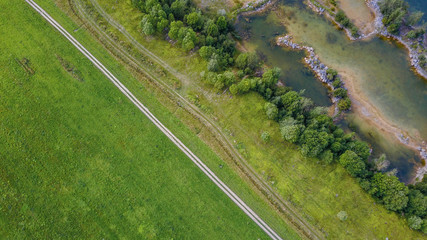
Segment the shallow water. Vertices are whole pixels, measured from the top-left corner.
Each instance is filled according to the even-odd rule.
[[[257,52],[265,57],[264,61],[270,66],[280,67],[281,71],[281,75],[280,79],[285,85],[290,86],[295,90],[305,90],[305,96],[309,96],[316,104],[324,106],[330,106],[331,104],[328,94],[327,88],[323,87],[321,82],[316,79],[313,72],[306,68],[303,62],[305,55],[304,51],[298,51],[288,50],[278,46],[274,43],[278,33],[282,34],[286,32],[285,28],[272,19],[268,19],[267,16],[256,16],[258,17],[243,18],[237,28],[241,35],[250,34],[250,40],[245,42],[245,47],[251,50]],[[268,27],[264,26],[268,23]]]
[[[373,104],[387,119],[400,128],[410,133],[411,136],[419,136],[427,140],[427,82],[417,76],[411,71],[406,50],[392,42],[375,38],[371,40],[350,42],[342,31],[337,31],[336,27],[323,17],[319,16],[308,9],[298,1],[286,1],[286,5],[282,3],[278,9],[263,16],[249,17],[250,23],[242,20],[238,23],[238,29],[250,28],[251,38],[244,44],[265,54],[270,65],[276,65],[284,68],[285,82],[296,89],[307,89],[306,96],[313,98],[317,104],[324,104],[322,98],[326,96],[326,90],[320,90],[321,84],[311,76],[303,74],[307,70],[302,70],[300,65],[295,63],[301,62],[296,53],[293,57],[291,52],[277,47],[270,47],[269,41],[276,33],[283,34],[287,32],[293,36],[295,42],[314,47],[321,60],[327,65],[352,78],[354,85],[361,91],[354,94],[363,94],[366,100]],[[409,181],[413,172],[414,162],[419,160],[415,153],[396,143],[396,139],[389,139],[377,129],[369,128],[367,123],[354,116],[347,118],[347,122],[343,125],[353,125],[360,137],[370,142],[374,149],[374,155],[385,152],[392,163],[392,168],[396,167],[399,171],[398,176],[405,181]],[[285,26],[286,30],[280,27]]]

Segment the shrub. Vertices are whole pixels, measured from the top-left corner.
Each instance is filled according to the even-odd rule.
[[[342,222],[343,221],[347,220],[348,216],[347,212],[345,211],[341,211],[337,214],[338,220],[339,218]]]

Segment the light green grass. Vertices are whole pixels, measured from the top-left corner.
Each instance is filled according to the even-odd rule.
[[[230,200],[134,106],[80,53],[23,1],[13,2],[1,2],[0,23],[0,180],[0,238],[17,239],[113,239],[117,238],[138,239],[142,238],[165,239],[203,239],[207,237],[214,239],[245,239],[266,238],[263,232]],[[158,103],[153,95],[140,85],[136,88],[137,81],[93,41],[88,48],[121,79],[126,79],[131,88],[139,89],[137,95],[154,110],[155,114],[173,130],[186,142],[192,141],[191,148],[212,166],[218,166],[222,161],[188,129],[165,108]],[[229,176],[225,180],[258,207],[265,210],[262,214],[267,215],[271,211],[226,165],[218,175]],[[61,56],[77,68],[82,74],[84,81],[79,81],[66,72],[57,59],[56,55]],[[28,74],[16,60],[24,57],[30,60],[29,66],[35,71],[35,75]],[[295,234],[282,224],[278,223],[290,238],[296,238]],[[44,3],[54,9],[51,2]]]
[[[375,204],[374,200],[360,188],[356,180],[349,176],[341,166],[323,166],[315,159],[305,159],[299,154],[295,145],[283,143],[277,131],[277,123],[267,120],[263,111],[264,100],[255,94],[250,94],[243,96],[231,97],[227,94],[218,95],[196,80],[199,72],[205,69],[205,63],[195,56],[189,56],[178,49],[170,50],[169,43],[155,41],[151,38],[144,38],[138,31],[137,25],[140,14],[126,2],[117,3],[112,0],[106,0],[99,3],[145,46],[179,70],[195,78],[184,86],[181,94],[185,95],[189,92],[199,96],[200,103],[211,108],[212,115],[226,131],[230,133],[230,138],[236,141],[236,145],[247,158],[253,168],[266,178],[282,197],[292,202],[303,216],[332,239],[392,239],[422,239],[426,236],[409,229],[404,219],[393,213],[386,210],[379,204]],[[268,131],[273,134],[271,143],[265,145],[261,141],[260,136],[263,131]],[[342,210],[347,211],[349,218],[344,222],[339,221],[335,214]]]

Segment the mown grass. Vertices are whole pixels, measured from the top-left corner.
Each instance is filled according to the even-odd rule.
[[[165,40],[161,42],[141,36],[138,30],[138,20],[141,14],[132,8],[127,2],[116,2],[112,0],[107,0],[99,3],[141,43],[180,71],[194,77],[194,81],[184,83],[182,94],[190,93],[200,96],[199,103],[210,108],[213,118],[217,119],[224,130],[230,133],[230,137],[255,170],[264,176],[282,197],[292,202],[303,216],[332,239],[392,239],[421,239],[426,237],[420,233],[409,229],[404,219],[386,210],[361,189],[355,179],[351,178],[341,166],[322,166],[317,159],[305,159],[299,153],[296,146],[284,143],[277,132],[278,127],[276,123],[267,120],[263,110],[264,100],[255,94],[233,97],[227,94],[217,94],[197,80],[199,72],[205,69],[206,63],[200,60],[197,56],[189,55],[178,49],[172,49]],[[269,131],[272,135],[272,141],[268,144],[262,143],[260,136],[263,131]],[[344,210],[350,215],[347,221],[341,222],[336,216],[338,212]]]
[[[82,55],[23,1],[15,2],[1,2],[0,25],[0,77],[0,237],[8,239],[99,239],[103,238],[154,239],[203,239],[207,237],[217,239],[265,238],[264,233],[236,206],[181,152],[141,113]],[[223,162],[186,127],[156,100],[155,96],[139,84],[137,93],[144,103],[149,103],[161,120],[168,119],[167,124],[195,148],[211,166],[217,166]],[[272,212],[226,164],[219,172],[236,188],[254,205],[264,210],[264,215]],[[95,56],[106,63],[120,79],[127,79],[133,89],[138,82],[105,52],[92,41],[89,50],[95,49]],[[73,65],[83,79],[78,79],[61,65],[58,56]],[[20,60],[25,57],[30,61],[28,66],[35,71],[33,75],[15,60]],[[295,233],[283,226],[282,233],[288,231],[290,238],[296,238]],[[52,2],[43,2],[53,9]]]

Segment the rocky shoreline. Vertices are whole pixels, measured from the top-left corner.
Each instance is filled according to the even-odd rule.
[[[266,10],[275,3],[278,1],[276,0],[258,0],[254,2],[250,2],[246,4],[236,12],[237,17],[238,16],[242,15],[247,16],[260,13]]]
[[[335,24],[345,31],[348,38],[353,41],[365,38],[367,37],[363,34],[359,34],[359,37],[354,37],[349,29],[344,27],[342,24],[338,23],[332,15],[324,8],[320,6],[315,5],[311,0],[307,0],[309,1],[306,1],[307,6],[309,7],[315,12],[321,15],[323,14]]]
[[[367,34],[361,33],[359,37],[353,37],[349,29],[346,28],[336,21],[326,9],[316,5],[310,0],[308,0],[307,5],[315,12],[319,14],[323,14],[334,23],[345,31],[348,38],[353,41],[366,39],[375,35],[379,35],[387,38],[395,40],[404,46],[408,51],[411,64],[417,74],[427,80],[427,71],[422,68],[419,63],[418,59],[420,55],[425,53],[418,53],[425,50],[424,48],[412,47],[412,45],[416,45],[417,41],[415,40],[404,39],[402,36],[399,36],[388,33],[382,22],[383,16],[381,12],[378,4],[379,0],[366,0],[366,4],[371,10],[375,16],[374,24],[375,30]]]
[[[415,44],[416,46],[417,41],[415,40],[405,39],[401,36],[390,34],[382,23],[383,16],[381,12],[378,4],[379,0],[368,0],[366,3],[369,8],[374,12],[375,16],[375,22],[376,30],[373,34],[378,34],[384,37],[389,38],[395,40],[404,46],[408,50],[411,66],[415,69],[416,73],[422,77],[427,80],[427,71],[422,68],[419,64],[419,60],[418,59],[420,55],[425,53],[419,53],[420,51],[425,52],[424,46],[419,49],[418,47],[411,47]]]
[[[304,50],[306,53],[306,57],[304,58],[304,62],[315,74],[318,79],[325,84],[331,89],[335,89],[333,85],[332,86],[332,81],[327,78],[327,71],[329,67],[322,63],[319,58],[315,53],[314,48],[307,46],[300,45],[292,41],[292,36],[288,35],[283,35],[285,36],[280,36],[276,38],[276,44],[279,46],[286,47],[295,50]],[[331,101],[335,104],[336,112],[337,114],[338,110],[336,104],[339,100],[339,98],[333,97],[331,94]]]
[[[314,72],[316,76],[319,80],[327,85],[330,89],[334,89],[331,81],[327,77],[326,71],[330,68],[324,64],[320,61],[313,48],[308,46],[304,46],[293,42],[292,40],[292,36],[288,35],[276,37],[276,45],[280,46],[295,50],[303,50],[306,52],[306,56],[304,59],[305,64]],[[406,137],[402,134],[396,134],[397,139],[403,144],[414,149],[419,152],[419,156],[425,161],[427,161],[427,151],[425,147],[427,143],[423,142],[421,146],[415,147],[412,140],[408,137]],[[418,167],[414,181],[421,180],[425,174],[427,174],[427,165]],[[337,103],[340,99],[331,96],[331,100],[335,106],[335,114],[338,114]]]

